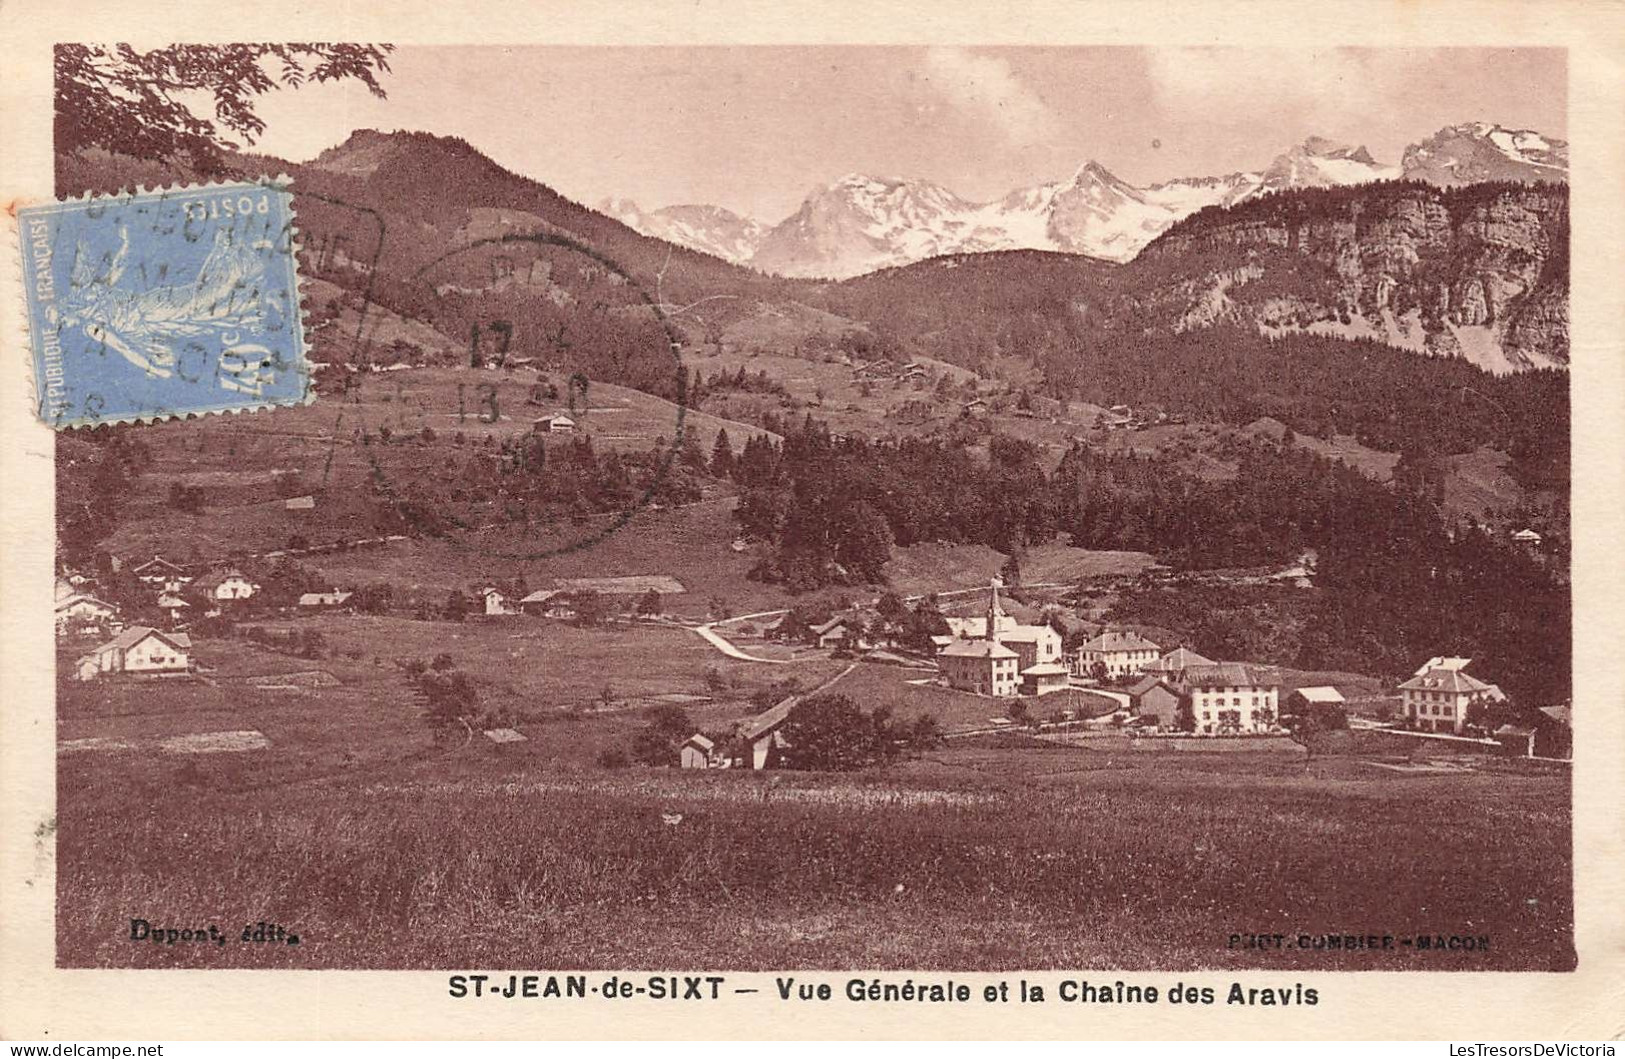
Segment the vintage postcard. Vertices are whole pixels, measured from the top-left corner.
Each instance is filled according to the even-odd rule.
[[[1380,3],[820,7],[445,5],[327,16],[218,5],[8,7],[4,97],[5,670],[1,1032],[12,1038],[683,1036],[1370,1037],[1599,1040],[1625,1033],[1620,628],[1622,66],[1618,4]],[[250,1028],[210,1020],[245,1004],[272,1014]]]

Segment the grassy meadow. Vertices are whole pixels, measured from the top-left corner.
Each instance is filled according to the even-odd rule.
[[[1497,765],[1448,773],[1380,767],[1358,757],[1128,753],[1115,745],[1063,746],[1014,735],[966,740],[881,770],[847,775],[597,767],[601,749],[626,745],[660,695],[710,696],[687,706],[698,727],[734,720],[757,684],[794,674],[809,685],[838,671],[830,660],[769,667],[728,661],[685,629],[434,623],[334,617],[319,619],[328,655],[312,661],[236,641],[199,641],[208,683],[61,685],[59,738],[114,740],[126,749],[75,749],[58,756],[58,962],[64,966],[688,968],[901,967],[950,969],[1073,968],[1558,969],[1573,966],[1568,777]],[[393,659],[443,651],[476,676],[482,702],[512,704],[526,742],[433,744]],[[1489,950],[1438,954],[1230,950],[1231,932],[1489,934]],[[178,928],[216,923],[230,935],[263,920],[300,933],[301,945],[163,946],[127,940],[131,917]],[[941,708],[942,691],[907,686],[903,669],[863,665],[837,685],[866,705]],[[166,736],[240,730],[260,731],[270,746],[233,753],[181,754],[160,749]],[[569,709],[570,693],[608,679],[621,690],[610,708]]]

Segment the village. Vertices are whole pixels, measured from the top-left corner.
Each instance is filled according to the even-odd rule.
[[[891,591],[863,603],[808,605],[736,617],[690,614],[682,581],[665,573],[636,576],[559,578],[543,589],[517,581],[473,585],[436,607],[410,610],[416,622],[457,623],[472,636],[502,637],[513,627],[588,629],[651,627],[688,631],[722,658],[767,672],[827,663],[843,667],[814,689],[795,679],[776,680],[731,718],[711,712],[702,731],[666,731],[666,749],[637,758],[641,763],[693,769],[772,769],[794,764],[786,723],[811,692],[850,691],[862,704],[874,694],[929,722],[932,739],[956,741],[1021,733],[1035,740],[1076,747],[1131,744],[1138,750],[1301,753],[1310,736],[1352,732],[1410,752],[1567,759],[1572,745],[1568,703],[1515,708],[1497,685],[1474,676],[1470,658],[1435,655],[1400,682],[1353,676],[1326,681],[1255,660],[1208,658],[1195,644],[1159,642],[1144,630],[1082,620],[1064,585],[1007,589],[997,577],[984,586],[904,598]],[[220,654],[247,637],[309,659],[321,659],[327,637],[313,628],[342,629],[346,620],[407,609],[373,585],[280,592],[250,577],[251,563],[188,567],[156,555],[117,563],[120,603],[84,573],[66,572],[56,586],[56,624],[63,677],[82,686],[208,680]],[[1303,587],[1313,580],[1312,554],[1292,567],[1252,578]],[[712,702],[717,697],[675,687],[626,706]],[[482,734],[495,744],[525,742],[523,725],[493,722]],[[268,635],[262,626],[281,621],[283,630]]]

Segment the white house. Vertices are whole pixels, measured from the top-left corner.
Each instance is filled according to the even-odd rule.
[[[1105,666],[1107,678],[1112,679],[1143,672],[1157,662],[1160,652],[1158,645],[1134,632],[1122,631],[1106,631],[1088,641],[1075,651],[1076,669],[1079,675],[1091,675],[1097,662]]]
[[[238,569],[230,569],[212,584],[210,595],[217,602],[248,599],[257,591],[259,586],[251,582]]]
[[[111,622],[116,616],[116,608],[101,600],[83,593],[73,592],[57,599],[55,606],[56,631],[60,634],[72,629]]]
[[[1062,638],[1059,632],[1047,624],[1018,624],[997,633],[999,643],[1015,651],[1017,655],[1017,668],[1021,678],[1021,689],[1025,694],[1040,695],[1066,688],[1069,682],[1070,673],[1064,662]]]
[[[937,656],[938,665],[949,685],[954,688],[991,696],[1013,696],[1018,693],[1020,682],[1017,653],[994,639],[957,639],[944,648]]]
[[[1457,666],[1448,665],[1426,666],[1410,679],[1400,685],[1404,717],[1424,731],[1460,733],[1466,724],[1469,708],[1475,704],[1504,698],[1497,686],[1479,680],[1464,671],[1470,659],[1433,659],[1437,661],[1463,663]]]
[[[1279,680],[1270,670],[1242,663],[1228,662],[1187,666],[1176,680],[1175,688],[1190,704],[1197,732],[1210,734],[1259,732],[1272,729],[1276,724],[1279,708]]]
[[[483,613],[488,616],[501,616],[518,614],[521,610],[515,605],[499,590],[494,587],[487,586],[480,592],[483,599]]]
[[[564,434],[573,433],[577,427],[576,421],[561,413],[557,413],[536,419],[533,425],[535,431],[545,433]]]
[[[189,652],[191,645],[187,634],[166,632],[143,626],[133,626],[79,659],[76,665],[76,674],[80,680],[89,680],[103,674],[120,673],[135,675],[171,675],[184,673],[190,670]]]

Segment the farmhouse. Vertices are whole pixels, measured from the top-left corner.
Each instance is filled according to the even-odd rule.
[[[791,695],[752,719],[739,733],[737,746],[746,754],[745,765],[755,771],[776,766],[781,762],[783,749],[788,745],[781,731],[795,705],[801,700],[801,696]]]
[[[1091,675],[1097,663],[1104,666],[1107,678],[1114,679],[1144,671],[1157,661],[1160,649],[1157,644],[1133,632],[1119,631],[1106,631],[1085,643],[1075,651],[1075,671],[1082,676]]]
[[[1464,671],[1471,659],[1434,659],[1444,663],[1460,663],[1459,665],[1443,664],[1431,668],[1425,667],[1416,675],[1400,685],[1405,719],[1424,731],[1460,733],[1466,724],[1469,708],[1475,704],[1498,700],[1500,689],[1477,679]]]
[[[299,607],[309,609],[331,609],[345,606],[354,593],[335,590],[324,593],[306,593],[301,595],[296,603]]]
[[[1273,673],[1263,668],[1242,663],[1229,662],[1189,666],[1180,673],[1173,686],[1190,705],[1196,731],[1209,734],[1267,731],[1274,727],[1278,715],[1279,695],[1279,680]]]
[[[1561,705],[1540,708],[1532,754],[1536,756],[1560,758],[1569,758],[1572,752],[1572,727],[1571,706],[1566,703]]]
[[[529,615],[565,619],[573,618],[576,614],[567,594],[555,589],[535,591],[523,597],[518,604],[520,612]]]
[[[71,591],[69,595],[58,597],[55,606],[56,631],[61,634],[73,629],[102,625],[114,621],[117,611],[112,605],[89,595]]]
[[[190,640],[186,634],[165,632],[144,626],[132,626],[79,659],[75,667],[78,680],[90,680],[104,674],[124,673],[132,675],[155,676],[181,674],[189,671]]]
[[[152,559],[133,568],[134,575],[145,584],[168,586],[172,584],[184,585],[192,580],[192,576],[186,575],[181,567],[156,555]]]
[[[822,649],[835,648],[847,642],[851,635],[846,619],[836,616],[824,622],[811,626],[810,632],[815,638],[817,646]]]
[[[563,434],[574,433],[577,427],[576,421],[561,412],[535,419],[533,426],[535,431],[540,433]]]
[[[1149,674],[1127,689],[1134,714],[1152,721],[1163,729],[1176,727],[1179,702],[1179,696],[1157,675]]]

